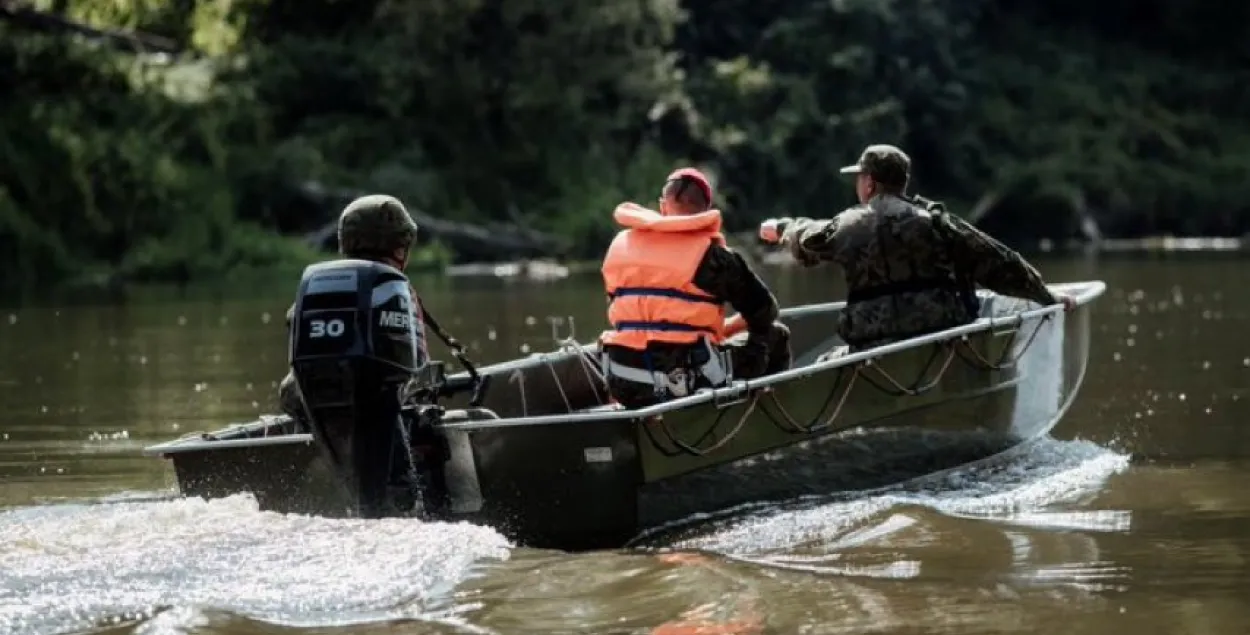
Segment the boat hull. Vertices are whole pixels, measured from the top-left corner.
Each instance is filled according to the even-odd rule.
[[[841,303],[792,308],[782,313],[793,334],[795,370],[631,412],[606,404],[592,347],[574,348],[480,369],[494,379],[484,405],[500,418],[472,421],[452,410],[442,427],[452,456],[445,468],[452,503],[448,518],[494,526],[520,544],[573,550],[618,546],[650,527],[748,502],[877,487],[984,458],[1048,433],[1070,405],[1084,377],[1090,343],[1090,305],[1105,290],[1101,281],[1055,286],[1078,297],[1079,306],[1069,314],[1004,297],[983,296],[982,320],[973,325],[814,364],[816,358],[840,343],[829,335]],[[210,434],[211,440],[183,439],[147,449],[172,460],[183,495],[213,497],[251,491],[263,509],[346,516],[349,502],[335,499],[327,469],[308,435],[299,435],[285,416]]]

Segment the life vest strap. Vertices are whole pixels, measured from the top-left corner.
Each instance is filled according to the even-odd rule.
[[[673,289],[645,287],[622,287],[607,295],[612,300],[623,297],[661,297],[708,304],[719,306],[723,303],[714,297],[689,293]]]
[[[668,322],[627,321],[624,321],[613,324],[613,328],[618,331],[647,331],[670,332],[699,332],[712,334],[716,334],[716,330],[711,328]]]

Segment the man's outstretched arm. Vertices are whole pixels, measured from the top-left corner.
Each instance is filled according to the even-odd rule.
[[[963,220],[944,213],[936,222],[943,223],[942,229],[951,242],[954,256],[973,282],[999,294],[1027,299],[1043,305],[1057,304],[1066,300],[1049,291],[1040,273],[1017,252]]]

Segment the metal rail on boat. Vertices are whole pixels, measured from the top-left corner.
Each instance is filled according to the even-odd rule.
[[[874,359],[895,353],[928,345],[956,341],[966,341],[968,336],[1009,326],[1018,327],[1028,320],[1042,317],[1042,324],[1050,317],[1063,311],[1063,305],[1050,305],[999,318],[982,318],[972,323],[842,356],[837,358],[803,366],[756,379],[735,381],[731,386],[715,389],[704,389],[692,395],[633,410],[622,409],[477,421],[458,422],[443,424],[442,429],[464,431],[505,427],[598,422],[648,418],[691,407],[714,402],[731,405],[743,402],[741,398],[752,391],[807,377],[833,369],[863,364],[871,366]],[[1081,285],[1084,292],[1075,298],[1078,305],[1085,304],[1101,295],[1105,288],[1105,283],[1094,282]],[[804,313],[826,311],[837,305],[845,305],[840,302],[794,308]],[[797,311],[789,315],[802,315]]]
[[[711,403],[725,414],[728,407],[750,401],[731,433],[723,436],[710,448],[698,448],[670,437],[670,442],[684,452],[700,455],[713,451],[733,438],[766,394],[779,412],[775,415],[766,408],[761,409],[781,429],[797,434],[809,434],[825,430],[834,424],[860,376],[880,391],[897,396],[915,396],[935,388],[956,357],[967,363],[989,371],[1005,368],[1016,363],[1018,357],[1006,361],[1012,346],[1005,347],[1001,360],[993,363],[967,344],[969,336],[995,330],[1011,331],[1013,339],[1027,320],[1038,319],[1038,323],[1018,355],[1023,355],[1046,323],[1063,309],[1062,305],[1052,305],[997,318],[981,318],[972,323],[842,356],[750,380],[737,380],[731,386],[701,390],[692,395],[633,410],[616,408],[558,414],[446,423],[441,428],[448,431],[466,431],[523,426],[549,425],[663,418],[663,414]],[[769,388],[787,382],[808,377],[841,368],[828,400],[810,423],[802,424],[791,416]],[[312,443],[312,435],[304,433],[271,436],[216,440],[187,436],[143,449],[145,455],[166,455],[215,448]],[[910,387],[900,382],[874,363],[878,358],[924,346],[953,343],[938,371],[922,385],[928,371],[943,349],[938,348]],[[597,351],[596,344],[580,345],[570,339],[562,343],[563,350],[481,367],[478,373],[492,375],[533,368],[536,362],[550,365],[559,357],[570,354],[587,357]],[[1105,282],[1052,285],[1058,290],[1079,289],[1075,302],[1083,306],[1105,292]],[[810,314],[831,313],[845,307],[845,302],[831,302],[782,309],[782,317],[799,317]],[[832,413],[820,422],[846,372],[851,374]],[[871,368],[892,386],[883,386],[864,372]],[[720,427],[718,417],[708,432]],[[563,392],[562,383],[554,376],[558,388]],[[260,431],[264,424],[250,424]]]

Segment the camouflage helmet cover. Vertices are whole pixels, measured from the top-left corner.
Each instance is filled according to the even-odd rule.
[[[397,198],[387,195],[367,195],[354,200],[345,207],[339,218],[338,227],[339,252],[346,257],[363,257],[388,255],[397,249],[411,247],[419,228],[405,207]]]

